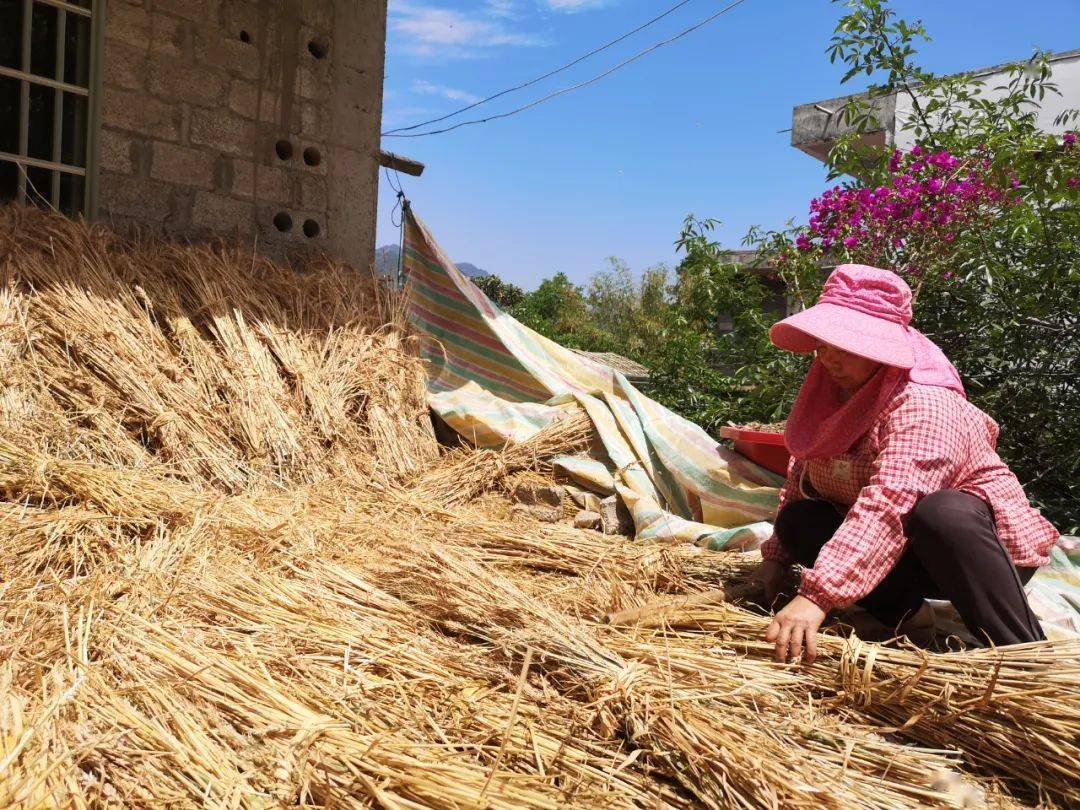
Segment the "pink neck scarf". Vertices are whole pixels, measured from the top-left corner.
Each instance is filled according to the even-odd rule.
[[[884,408],[906,382],[943,387],[965,395],[959,375],[939,347],[915,329],[907,327],[908,338],[915,353],[915,366],[909,371],[884,365],[863,385],[845,400],[843,389],[833,381],[819,361],[815,359],[802,386],[787,422],[785,433],[785,443],[790,453],[798,459],[826,458],[842,454],[851,448],[868,430]]]

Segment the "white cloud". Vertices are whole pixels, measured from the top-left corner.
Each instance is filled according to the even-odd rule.
[[[607,0],[543,0],[544,4],[548,8],[553,11],[565,13],[573,13],[600,8],[608,4]]]
[[[516,0],[487,0],[487,13],[490,17],[499,18],[514,18],[518,16],[518,12]]]
[[[512,30],[503,23],[483,13],[464,12],[399,0],[391,4],[389,25],[392,32],[401,38],[404,50],[414,55],[459,58],[481,56],[491,49],[502,46],[541,46],[543,42],[529,34]]]
[[[424,80],[414,80],[412,86],[412,90],[417,93],[427,95],[436,95],[449,100],[463,102],[467,104],[473,104],[481,100],[481,97],[472,94],[466,91],[442,85],[435,84]]]

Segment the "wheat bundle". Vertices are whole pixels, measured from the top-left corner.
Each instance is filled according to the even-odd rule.
[[[422,370],[393,295],[368,277],[324,262],[301,272],[269,264],[236,247],[128,240],[30,209],[0,208],[0,521],[0,804],[18,806],[263,807],[284,805],[366,807],[866,807],[959,804],[966,800],[937,785],[935,775],[967,767],[1041,789],[1050,801],[1072,802],[1064,756],[1075,756],[1076,650],[1065,646],[941,657],[829,638],[821,661],[809,668],[775,666],[759,639],[766,619],[736,606],[696,598],[747,572],[751,558],[646,544],[531,520],[485,504],[515,471],[549,471],[551,458],[586,446],[589,421],[575,411],[528,441],[493,451],[439,451],[428,415]],[[984,780],[986,801],[1008,807],[1010,796]],[[604,624],[613,612],[637,624]],[[898,743],[894,729],[921,746]],[[1027,746],[1010,761],[1007,746]]]
[[[1044,795],[1071,805],[1080,799],[1074,769],[1080,750],[1080,639],[947,653],[932,653],[915,648],[868,644],[853,636],[823,635],[819,647],[820,660],[799,675],[833,703],[847,707],[849,716],[881,720],[883,732],[897,732],[927,746],[960,750],[969,762],[985,773],[1008,777],[1035,796]],[[773,647],[761,640],[769,620],[732,605],[697,605],[673,600],[669,609],[652,612],[637,623],[642,627],[667,628],[663,635],[682,629],[691,635],[705,632],[712,641],[718,634],[743,652],[760,656],[770,656]]]
[[[356,272],[328,265],[303,274],[256,259],[238,249],[219,246],[181,246],[158,241],[126,242],[102,229],[87,229],[37,211],[8,207],[0,210],[0,247],[6,291],[0,302],[15,323],[0,333],[0,359],[17,355],[23,378],[47,395],[81,441],[66,446],[55,440],[47,447],[82,459],[127,466],[158,462],[189,483],[234,493],[255,485],[291,485],[326,480],[330,476],[392,478],[421,468],[439,454],[426,408],[421,361],[404,349],[402,333],[381,318],[395,314],[390,293]]]
[[[791,704],[768,682],[755,682],[733,668],[704,688],[680,686],[665,668],[629,663],[585,624],[542,607],[511,583],[470,559],[464,543],[460,549],[436,550],[398,559],[399,569],[387,573],[387,589],[418,606],[448,632],[480,637],[513,658],[535,651],[563,690],[583,693],[597,709],[595,725],[607,734],[624,734],[672,773],[697,801],[713,807],[782,804],[786,806],[881,806],[935,798],[928,775],[949,766],[949,759],[934,752],[906,749],[876,738],[861,741],[854,726],[827,737],[818,721],[793,722]]]
[[[448,454],[443,462],[432,466],[409,482],[409,488],[421,503],[429,505],[455,506],[467,503],[487,491],[500,486],[513,474],[526,470],[551,470],[551,459],[583,450],[593,437],[592,422],[582,408],[576,407],[571,411],[561,414],[549,424],[524,441],[509,443],[499,451],[463,448]]]

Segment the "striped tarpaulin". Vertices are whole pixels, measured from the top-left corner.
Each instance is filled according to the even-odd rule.
[[[522,437],[523,432],[538,429],[573,397],[590,415],[625,500],[632,510],[639,536],[699,541],[707,538],[715,548],[737,535],[744,540],[758,537],[775,512],[779,477],[719,445],[706,432],[641,394],[613,369],[550,341],[499,310],[447,257],[424,224],[408,210],[404,228],[404,266],[410,318],[422,339],[422,353],[428,364],[432,408],[449,424],[469,439],[491,445]],[[752,532],[731,532],[752,525]]]

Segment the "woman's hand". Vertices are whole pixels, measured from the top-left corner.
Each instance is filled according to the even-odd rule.
[[[817,652],[816,637],[820,626],[826,615],[824,611],[811,601],[802,596],[797,596],[776,615],[767,630],[765,637],[768,642],[775,642],[775,657],[777,661],[786,662],[802,659],[805,650],[805,663],[811,663],[816,658]]]
[[[764,591],[765,605],[771,607],[777,597],[785,575],[786,567],[778,561],[772,560],[764,560],[761,564],[750,576],[750,580],[761,583]]]

